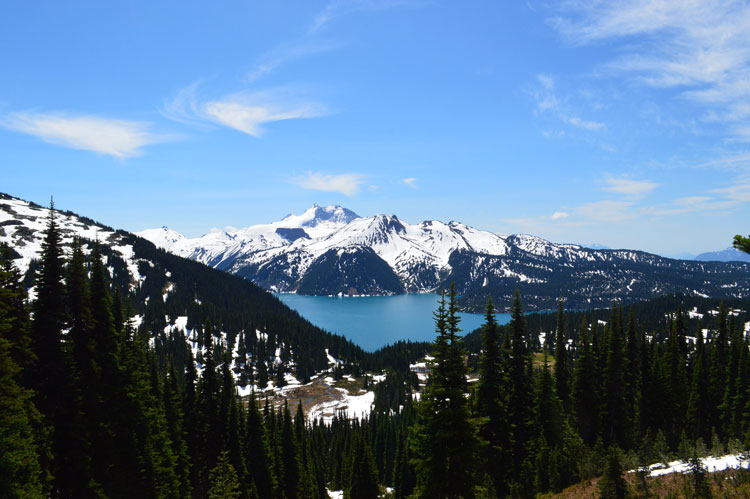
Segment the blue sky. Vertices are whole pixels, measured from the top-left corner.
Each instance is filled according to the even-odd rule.
[[[737,232],[750,233],[750,8],[738,1],[527,2],[386,0],[267,2],[139,1],[121,2],[3,2],[0,7],[0,191],[44,204],[53,194],[58,206],[131,231],[165,225],[193,237],[226,224],[238,227],[273,221],[314,204],[341,204],[363,215],[394,213],[412,224],[426,219],[457,220],[494,232],[535,234],[551,240],[643,249],[667,255],[723,249]]]

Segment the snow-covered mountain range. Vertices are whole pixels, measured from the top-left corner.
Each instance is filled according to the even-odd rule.
[[[362,217],[343,207],[314,205],[300,215],[290,215],[277,222],[238,229],[214,230],[199,238],[188,238],[167,228],[145,230],[137,234],[168,251],[244,277],[270,290],[318,295],[367,295],[433,291],[454,281],[466,307],[478,309],[489,294],[501,305],[507,305],[516,287],[520,288],[531,308],[547,308],[564,295],[574,307],[608,306],[615,299],[634,301],[668,293],[683,293],[703,296],[746,297],[750,295],[750,265],[743,263],[696,262],[670,259],[639,251],[593,249],[571,244],[558,244],[530,235],[503,235],[477,229],[458,222],[426,221],[412,225],[391,214]]]
[[[316,274],[317,265],[323,264],[347,267],[351,273],[358,264],[378,272],[358,287],[342,281],[334,288],[326,286],[311,294],[383,294],[430,291],[438,286],[444,273],[450,268],[448,260],[454,251],[463,250],[490,255],[503,255],[509,250],[503,236],[474,229],[458,222],[444,223],[430,220],[413,226],[392,215],[380,215],[364,218],[341,206],[313,206],[299,215],[290,215],[278,222],[239,229],[215,230],[199,238],[189,239],[167,228],[145,230],[137,234],[171,252],[246,277],[271,290],[283,292],[293,291],[304,292],[310,285],[304,279]]]

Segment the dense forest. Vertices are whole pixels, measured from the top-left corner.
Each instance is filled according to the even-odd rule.
[[[329,421],[305,419],[301,404],[291,401],[275,408],[261,393],[239,398],[229,342],[238,341],[253,349],[252,339],[219,337],[210,313],[192,327],[200,331],[202,349],[197,360],[181,334],[166,335],[158,308],[137,327],[132,319],[135,307],[149,307],[120,285],[104,263],[103,247],[94,243],[89,255],[77,239],[66,259],[51,209],[41,259],[35,266],[32,297],[27,296],[27,282],[13,266],[11,248],[3,248],[0,275],[0,497],[325,498],[330,490],[344,490],[344,497],[532,497],[601,475],[600,492],[603,497],[625,497],[627,486],[622,479],[623,471],[650,463],[746,449],[750,436],[750,345],[736,312],[722,304],[711,325],[689,326],[681,304],[667,311],[667,302],[587,313],[576,311],[540,315],[538,329],[548,332],[543,342],[530,330],[519,293],[515,295],[509,325],[497,325],[491,300],[487,302],[485,327],[465,341],[476,345],[467,350],[462,337],[455,289],[443,293],[435,314],[436,341],[429,349],[427,383],[422,388],[408,364],[428,352],[426,345],[401,343],[369,356],[341,340],[341,353],[350,352],[349,371],[387,373],[374,387],[375,402],[369,416],[357,420],[338,415]],[[297,345],[289,341],[289,359],[304,380],[319,364],[295,358]],[[645,480],[641,490],[631,492],[649,496]]]

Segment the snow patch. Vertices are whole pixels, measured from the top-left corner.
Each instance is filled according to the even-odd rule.
[[[702,465],[710,472],[716,472],[725,470],[730,468],[735,469],[742,467],[748,469],[750,463],[746,460],[741,459],[741,454],[731,454],[722,456],[701,458]],[[685,473],[689,471],[689,464],[685,461],[675,461],[667,463],[667,467],[662,463],[653,464],[649,466],[649,476],[654,477],[674,473]],[[637,470],[631,470],[631,474]]]

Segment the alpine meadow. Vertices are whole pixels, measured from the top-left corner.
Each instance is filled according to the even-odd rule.
[[[275,499],[750,498],[750,56],[750,6],[743,0],[540,1],[320,0],[204,2],[77,1],[65,2],[5,2],[0,10],[0,151],[0,499]]]

